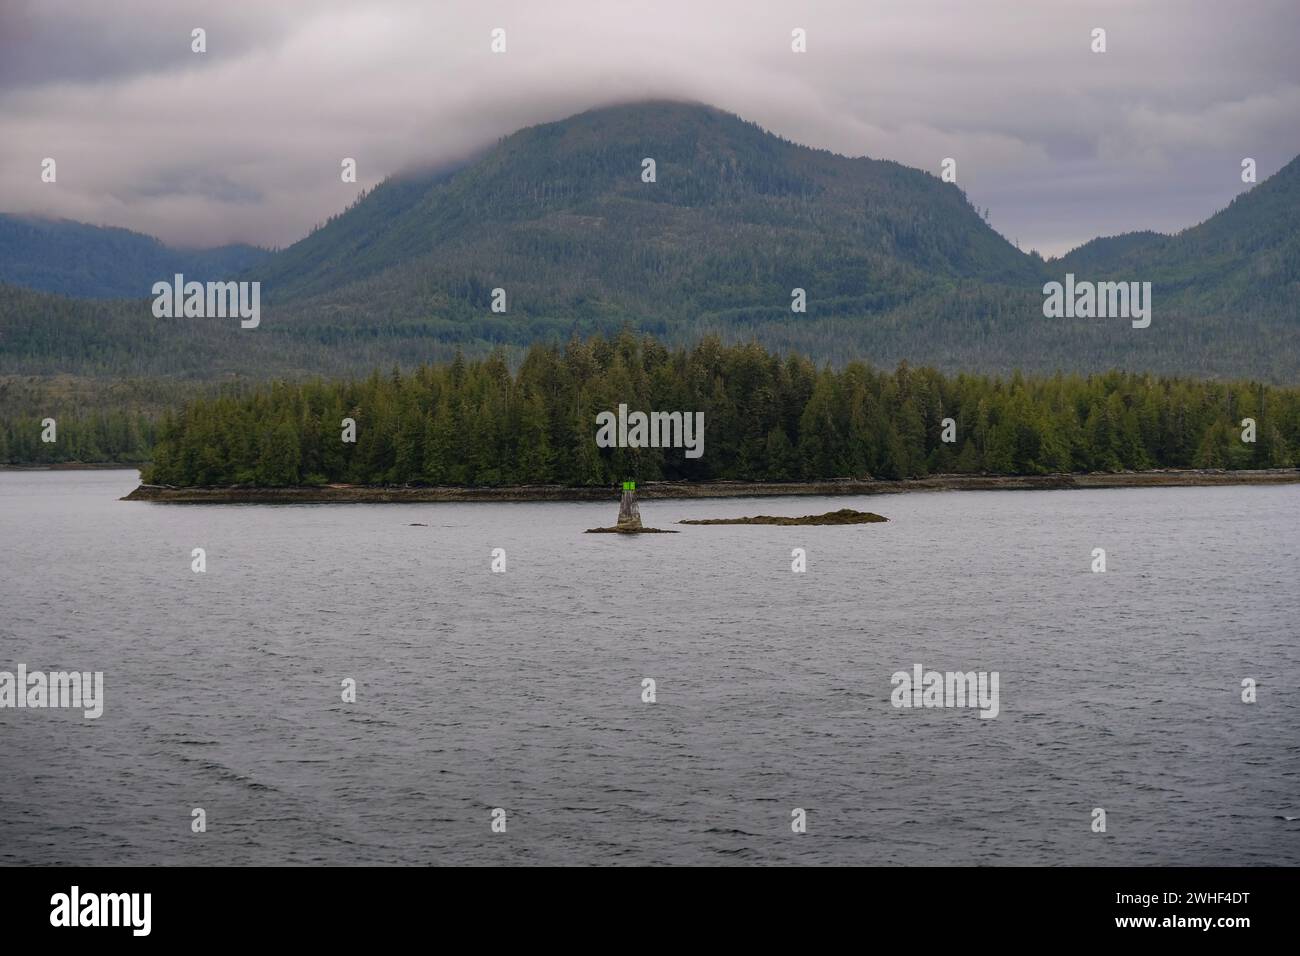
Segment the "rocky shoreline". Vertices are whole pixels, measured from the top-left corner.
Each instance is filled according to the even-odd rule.
[[[149,462],[68,462],[46,463],[0,464],[0,472],[58,471],[119,470],[139,470]]]
[[[1184,470],[1025,476],[971,475],[940,475],[908,480],[837,480],[806,482],[638,482],[637,493],[643,499],[861,495],[900,493],[918,491],[1005,490],[1049,490],[1095,488],[1160,487],[1300,483],[1300,469],[1243,470]],[[378,503],[586,501],[607,503],[618,490],[604,487],[520,486],[494,488],[330,485],[318,487],[173,487],[142,484],[121,500],[175,503],[303,503],[374,502]]]

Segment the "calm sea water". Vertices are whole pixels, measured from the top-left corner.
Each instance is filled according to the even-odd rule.
[[[931,493],[847,499],[796,498],[642,502],[646,524],[671,528],[679,518],[812,513],[852,506],[886,514],[889,524],[830,528],[683,527],[677,536],[582,535],[584,528],[612,524],[618,504],[186,506],[118,502],[136,483],[135,472],[0,473],[0,669],[104,671],[106,706],[98,721],[62,710],[0,710],[0,863],[807,864],[1300,864],[1300,487]],[[987,721],[967,709],[904,710],[890,706],[891,674],[919,663],[927,669],[1000,672],[1000,716]],[[1108,573],[1090,573],[1093,548],[1107,549]],[[807,549],[807,573],[791,573],[791,548]],[[1244,677],[1258,680],[1258,703],[1241,703]],[[1092,808],[1106,808],[1107,833],[1091,833]],[[492,548],[506,549],[507,572],[490,572]],[[191,572],[192,548],[206,549],[207,573]],[[791,832],[792,809],[807,810],[807,833]],[[191,810],[206,810],[207,833],[191,832]],[[506,809],[506,833],[491,832],[494,807]],[[641,702],[645,677],[656,680],[657,703]],[[343,679],[356,680],[356,703],[341,700]]]

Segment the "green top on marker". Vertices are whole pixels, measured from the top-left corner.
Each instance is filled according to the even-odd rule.
[[[635,481],[625,481],[621,484],[624,491],[635,491]]]

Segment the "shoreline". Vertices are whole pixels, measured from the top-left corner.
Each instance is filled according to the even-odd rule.
[[[0,472],[7,471],[19,472],[36,471],[73,471],[96,470],[133,470],[138,471],[147,466],[148,462],[121,463],[117,462],[61,462],[59,463],[37,464],[0,464]]]
[[[714,481],[708,482],[648,482],[638,485],[637,494],[640,499],[689,499],[755,497],[873,495],[928,491],[1036,490],[1149,487],[1188,487],[1300,483],[1300,469],[1238,470],[1184,469],[1113,473],[1087,473],[1032,476],[940,475],[904,480],[840,480],[797,482]],[[334,485],[315,487],[173,487],[142,484],[120,500],[178,503],[230,504],[491,502],[514,503],[546,501],[581,502],[608,502],[620,493],[614,487],[516,486],[493,488],[434,486],[429,487]]]

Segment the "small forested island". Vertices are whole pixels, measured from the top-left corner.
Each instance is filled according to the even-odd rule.
[[[678,494],[821,493],[904,489],[890,483],[959,487],[1065,487],[1139,483],[1132,473],[1196,469],[1199,474],[1156,474],[1148,483],[1183,484],[1224,480],[1293,480],[1300,443],[1300,389],[1115,372],[1091,376],[951,376],[902,364],[890,373],[856,362],[824,369],[797,355],[779,356],[752,344],[727,345],[710,338],[686,350],[626,333],[618,337],[530,347],[513,373],[503,353],[350,380],[278,383],[235,394],[196,399],[160,421],[150,463],[142,471],[142,497],[165,500],[170,489],[229,489],[230,500],[272,500],[278,488],[287,500],[401,500],[438,488],[430,499],[579,498],[602,499],[628,475],[641,482],[644,497]],[[705,454],[691,459],[679,448],[596,447],[596,415],[623,404],[642,409],[679,409],[704,412]]]

